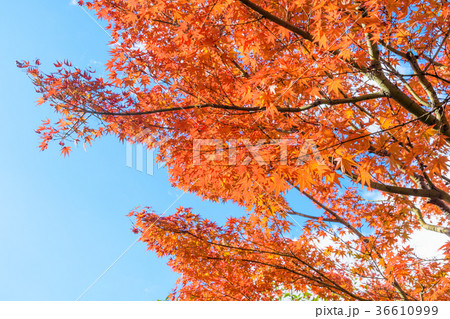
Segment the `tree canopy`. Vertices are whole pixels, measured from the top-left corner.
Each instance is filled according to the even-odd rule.
[[[71,141],[88,144],[106,134],[114,134],[122,140],[142,142],[159,151],[158,160],[166,163],[172,185],[194,193],[206,200],[235,202],[249,210],[245,217],[230,217],[224,226],[203,218],[190,209],[181,207],[172,215],[162,216],[148,208],[132,211],[141,240],[160,256],[169,256],[169,266],[181,275],[171,298],[186,300],[269,300],[278,298],[285,290],[306,293],[330,300],[441,300],[450,298],[449,266],[450,244],[442,246],[440,258],[423,259],[405,242],[415,230],[422,228],[450,236],[450,181],[448,177],[450,76],[449,3],[443,0],[188,0],[97,0],[85,3],[79,2],[107,22],[111,33],[110,58],[105,66],[108,77],[97,77],[92,69],[80,70],[67,61],[56,62],[54,71],[45,74],[38,62],[18,62],[18,66],[25,68],[41,96],[37,104],[47,103],[60,115],[57,122],[46,121],[36,130],[42,137],[41,149],[46,149],[50,141],[59,141],[64,155],[69,154]],[[311,201],[322,213],[318,215],[297,207],[287,199],[288,192]],[[377,201],[368,201],[362,190],[376,190],[383,196]],[[292,218],[301,221],[301,233],[294,238],[289,232],[297,226]]]

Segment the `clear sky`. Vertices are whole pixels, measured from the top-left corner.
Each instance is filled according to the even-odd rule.
[[[168,215],[178,206],[193,207],[195,212],[222,223],[227,216],[242,214],[242,209],[233,205],[206,203],[190,194],[184,194],[168,185],[165,169],[158,170],[151,176],[126,166],[125,145],[111,137],[106,137],[84,150],[80,146],[64,159],[57,145],[51,144],[45,153],[38,150],[39,138],[34,131],[44,119],[52,115],[49,106],[34,106],[38,97],[25,73],[16,67],[15,61],[40,59],[44,70],[51,71],[55,61],[69,59],[78,67],[91,66],[101,71],[106,60],[109,38],[102,30],[80,7],[72,5],[70,0],[52,1],[48,0],[32,1],[3,1],[0,13],[0,29],[2,33],[2,48],[0,52],[0,229],[0,300],[76,300],[138,237],[130,231],[132,223],[125,215],[137,205],[152,206],[155,211],[162,213],[173,204]],[[95,285],[84,294],[81,300],[150,300],[163,299],[170,293],[177,277],[165,264],[165,260],[159,259],[141,243],[137,243],[118,260]],[[440,237],[417,237],[423,251],[430,251],[430,242],[434,248],[441,246]],[[311,208],[310,203],[296,202],[303,208]]]

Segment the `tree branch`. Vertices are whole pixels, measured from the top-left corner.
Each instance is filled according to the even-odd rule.
[[[413,212],[414,212],[421,226],[425,229],[436,232],[444,234],[450,237],[450,229],[445,227],[433,225],[426,223],[423,217],[421,210],[411,203],[412,207],[411,207]]]
[[[368,72],[367,75],[370,79],[376,81],[380,88],[384,91],[394,100],[402,106],[406,110],[412,114],[417,118],[423,123],[431,127],[438,127],[441,133],[450,138],[450,129],[448,126],[442,125],[443,123],[437,118],[428,112],[424,109],[401,90],[394,84],[382,73],[378,71]]]
[[[248,0],[237,0],[254,11],[258,13],[267,19],[291,31],[300,36],[306,40],[313,42],[314,38],[311,34],[302,29],[301,29],[278,17],[274,15],[252,2]]]
[[[170,108],[145,111],[123,112],[97,111],[77,106],[76,107],[87,113],[100,115],[121,116],[130,116],[145,115],[178,111],[183,110],[207,108],[253,112],[258,112],[265,111],[267,107],[245,107],[229,105],[205,103],[206,104],[192,105],[181,107],[174,107]],[[297,108],[283,107],[278,107],[277,111],[281,113],[293,113],[302,112],[321,105],[336,105],[359,102],[378,98],[387,97],[385,93],[381,92],[373,93],[359,96],[337,99],[318,99],[309,104]],[[69,102],[64,101],[65,103]]]
[[[368,186],[371,188],[388,193],[403,195],[428,198],[435,199],[441,199],[450,204],[450,195],[443,191],[438,190],[434,189],[419,189],[409,188],[397,186],[388,185],[376,182],[371,180]],[[357,175],[346,171],[345,175],[356,182],[358,179]]]
[[[315,216],[305,214],[294,211],[288,211],[287,214],[292,215],[294,215],[304,217],[309,219],[320,220],[326,222],[335,222],[340,223],[340,221],[336,219],[327,218],[323,218]]]

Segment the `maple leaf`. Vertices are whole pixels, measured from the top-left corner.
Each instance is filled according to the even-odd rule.
[[[71,152],[71,147],[65,146],[63,148],[62,146],[61,153],[62,154],[64,155],[64,157],[69,154],[70,150]]]

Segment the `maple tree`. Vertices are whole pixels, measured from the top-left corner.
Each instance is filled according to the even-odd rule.
[[[449,3],[443,0],[278,0],[96,0],[83,4],[107,22],[112,35],[109,60],[106,64],[107,78],[95,77],[94,70],[80,70],[67,61],[55,63],[56,71],[44,73],[38,63],[18,62],[19,67],[25,68],[41,96],[37,104],[48,103],[60,116],[57,122],[45,121],[37,131],[42,137],[41,150],[52,140],[59,140],[64,156],[70,152],[69,141],[87,143],[106,134],[114,134],[122,140],[141,142],[159,150],[158,160],[166,163],[172,185],[212,201],[231,201],[249,209],[245,217],[230,217],[224,226],[203,218],[188,208],[180,207],[173,215],[161,216],[149,208],[132,210],[141,239],[160,256],[169,256],[169,266],[181,275],[171,299],[196,300],[274,300],[287,291],[309,294],[328,300],[442,300],[450,298],[450,243],[441,247],[441,258],[423,259],[405,241],[420,228],[450,236],[450,181],[448,177],[450,76]],[[309,213],[287,199],[287,194],[311,201],[321,213]],[[214,139],[215,143],[201,145],[199,166],[194,157],[195,141]],[[369,201],[362,195],[367,189],[379,192],[384,196],[379,201]],[[295,237],[290,235],[297,221],[301,222],[301,233]],[[253,158],[250,146],[259,146],[259,161]],[[223,152],[211,159],[207,152],[215,153],[218,145]],[[316,147],[305,150],[302,146],[312,141]],[[276,141],[288,141],[287,152]]]

